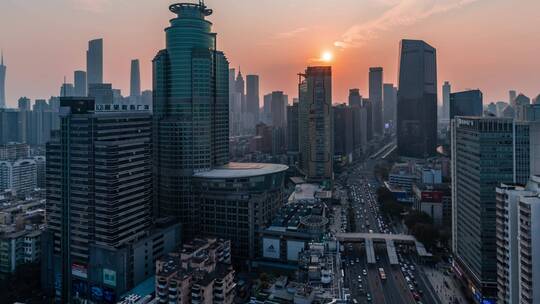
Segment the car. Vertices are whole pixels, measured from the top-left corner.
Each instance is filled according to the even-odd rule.
[[[366,296],[368,302],[371,302],[372,298],[370,293],[367,293]]]
[[[365,270],[364,268],[362,272],[364,276],[367,276],[367,272],[366,269]]]
[[[414,286],[412,284],[408,284],[409,289],[412,291],[414,290]]]
[[[360,259],[358,257],[356,260],[356,263],[360,263]]]
[[[417,301],[420,299],[420,296],[417,292],[413,292],[412,294],[414,299]]]

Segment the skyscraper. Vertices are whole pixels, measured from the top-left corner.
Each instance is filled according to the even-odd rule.
[[[95,104],[98,105],[109,105],[113,104],[114,100],[112,84],[108,83],[98,83],[94,84],[89,84],[88,89],[88,96],[94,98]]]
[[[392,128],[396,123],[396,118],[397,96],[397,89],[392,83],[388,83],[383,85],[383,122],[386,126],[387,123]]]
[[[449,118],[450,108],[450,100],[451,86],[449,82],[445,81],[442,87],[442,97],[443,101],[442,108],[442,113],[441,118],[443,119],[447,119]]]
[[[529,125],[524,123],[516,123],[513,119],[484,117],[455,117],[452,121],[452,163],[451,167],[452,179],[452,219],[454,264],[456,269],[455,273],[473,290],[479,303],[486,299],[495,302],[497,294],[496,208],[496,193],[495,188],[502,183],[526,183],[529,177],[530,169],[530,150]]]
[[[61,303],[69,303],[78,284],[91,285],[90,281],[97,278],[92,274],[92,269],[98,266],[94,259],[99,260],[99,256],[91,253],[100,248],[107,248],[107,253],[122,248],[145,236],[151,223],[152,168],[151,163],[151,115],[148,111],[134,112],[97,112],[92,98],[61,98],[61,128],[46,146],[47,227],[52,236],[48,244],[52,247],[43,262],[49,280],[61,285]],[[114,272],[120,286],[122,274]]]
[[[515,90],[510,90],[509,93],[509,102],[508,100],[509,105],[514,106],[515,106],[515,100],[517,95]]]
[[[97,39],[89,41],[88,45],[88,49],[86,54],[87,72],[87,82],[88,86],[91,84],[99,84],[103,83],[103,39]]]
[[[334,153],[332,113],[331,66],[319,66],[317,67],[308,67],[304,74],[299,75],[302,77],[299,86],[299,141],[301,164],[301,168],[309,180],[331,182],[333,178],[333,157]]]
[[[422,40],[402,40],[400,47],[400,57],[397,114],[397,137],[398,151],[401,156],[417,158],[425,158],[435,154],[437,139],[437,83],[436,50]]]
[[[87,95],[87,87],[88,89],[87,80],[87,75],[85,71],[75,71],[74,74],[74,95],[78,97],[86,97]]]
[[[252,127],[254,131],[255,126],[259,121],[259,106],[260,108],[259,101],[259,75],[246,75],[246,95],[247,111],[249,115],[252,120]]]
[[[1,59],[0,60],[0,108],[6,108],[6,103],[5,88],[6,72],[7,68],[4,64],[3,50],[0,55]]]
[[[130,97],[134,97],[135,98],[140,96],[141,95],[140,74],[139,59],[135,59],[131,61],[130,83]]]
[[[471,90],[453,93],[450,94],[450,113],[449,118],[452,119],[456,116],[482,116],[483,112],[483,95],[481,91],[477,89],[478,90]]]
[[[199,232],[196,199],[192,191],[192,178],[195,173],[206,171],[229,162],[229,65],[224,53],[216,49],[217,35],[211,31],[212,23],[205,19],[213,12],[203,4],[181,3],[170,5],[169,10],[177,15],[171,21],[171,25],[165,29],[166,39],[166,49],[159,51],[153,61],[153,111],[154,187],[156,207],[159,214],[178,217],[183,225],[183,231],[188,239]]]
[[[369,69],[369,99],[370,99],[373,111],[373,118],[372,122],[373,126],[373,133],[377,135],[383,135],[383,67],[373,67]]]

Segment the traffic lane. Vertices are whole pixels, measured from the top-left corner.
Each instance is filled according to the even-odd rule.
[[[370,289],[373,292],[371,293],[373,300],[373,302],[377,304],[383,304],[387,303],[392,304],[391,302],[386,302],[385,299],[385,293],[383,289],[383,288],[376,265],[368,265],[367,271],[368,275],[368,278]]]
[[[385,291],[388,298],[392,299],[391,303],[402,303],[406,304],[410,303],[408,299],[412,299],[412,295],[406,290],[404,291],[402,286],[400,286],[399,278],[396,277],[395,274],[394,266],[391,265],[387,257],[386,253],[379,257],[381,266],[384,270],[387,275],[387,282],[382,284],[385,284]]]
[[[429,304],[437,304],[441,303],[441,302],[435,290],[426,277],[425,274],[421,268],[415,263],[415,266],[417,270],[415,273],[419,287],[423,290],[422,301]]]

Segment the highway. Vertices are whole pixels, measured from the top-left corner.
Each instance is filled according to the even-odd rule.
[[[342,256],[342,266],[345,276],[345,286],[354,300],[358,303],[395,304],[406,303],[420,303],[436,304],[440,303],[431,285],[415,261],[414,250],[409,250],[396,245],[400,265],[391,265],[388,257],[385,243],[374,243],[376,263],[368,266],[364,242],[344,243],[345,250]],[[361,164],[351,165],[350,169],[338,178],[343,188],[348,190],[349,203],[354,213],[355,224],[348,227],[348,232],[375,233],[395,234],[404,232],[401,223],[385,223],[379,212],[376,194],[379,185],[373,174],[374,165],[380,156],[376,158],[370,158]],[[382,267],[386,275],[386,279],[382,281],[378,269]],[[410,256],[407,252],[412,252]]]

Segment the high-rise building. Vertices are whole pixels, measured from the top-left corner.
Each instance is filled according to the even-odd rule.
[[[397,114],[397,139],[398,151],[401,156],[417,158],[425,158],[435,154],[437,141],[437,83],[436,50],[425,42],[420,40],[402,40],[400,47],[400,57]]]
[[[373,107],[371,102],[369,98],[362,98],[362,106],[365,110],[366,114],[366,137],[368,142],[372,140],[374,136],[373,127]]]
[[[308,67],[302,76],[299,86],[299,139],[301,167],[302,170],[309,180],[318,181],[326,181],[331,182],[333,179],[333,160],[334,150],[332,102],[332,75],[330,66],[319,66],[317,67]]]
[[[392,83],[383,84],[383,119],[384,127],[388,127],[394,129],[394,125],[396,124],[396,119],[397,97],[397,89]]]
[[[205,19],[213,12],[203,4],[179,3],[168,7],[177,16],[170,20],[171,25],[165,29],[167,48],[159,51],[153,61],[153,107],[154,191],[158,214],[177,217],[183,225],[183,231],[188,239],[199,233],[198,226],[199,222],[196,198],[192,190],[192,178],[195,173],[207,171],[229,162],[229,73],[228,62],[223,52],[216,49],[217,35],[211,32],[212,23]]]
[[[529,132],[530,128],[528,124],[522,123],[517,123],[512,119],[485,117],[456,117],[451,121],[452,129],[452,218],[454,265],[457,274],[474,293],[472,294],[481,304],[483,300],[497,301],[497,256],[496,225],[496,193],[495,188],[502,183],[526,183],[531,173]]]
[[[3,192],[7,190],[11,191],[15,195],[23,197],[37,188],[37,169],[36,162],[32,159],[20,159],[13,161],[0,161],[0,192]]]
[[[92,273],[93,268],[105,262],[99,260],[101,255],[92,253],[99,248],[107,248],[108,252],[121,249],[146,236],[151,223],[152,205],[151,128],[152,124],[151,115],[149,111],[121,111],[101,112],[95,111],[94,99],[77,97],[61,99],[61,128],[46,146],[47,227],[51,235],[51,254],[44,265],[45,269],[54,270],[55,278],[60,278],[60,291],[62,302],[68,302],[80,284],[90,285],[91,281],[96,279]],[[129,287],[129,283],[124,282],[120,285],[120,273],[118,273],[118,287]]]
[[[259,79],[259,75],[246,75],[246,95],[247,111],[250,117],[248,118],[253,121],[251,122],[254,131],[255,126],[259,121]]]
[[[528,110],[531,103],[529,97],[523,94],[519,94],[516,98],[515,96],[514,102],[515,118],[520,121],[524,121],[527,120],[527,110]]]
[[[333,115],[334,149],[334,159],[338,159],[342,163],[346,164],[352,162],[353,158],[354,147],[353,116],[352,108],[347,106],[344,104],[333,106]]]
[[[445,119],[449,119],[450,107],[450,102],[451,84],[447,81],[445,81],[442,87],[442,113],[441,118],[447,120]]]
[[[512,106],[515,106],[515,100],[517,95],[515,90],[510,90],[509,93],[509,99],[508,104]]]
[[[4,109],[0,109],[0,144],[5,144],[11,142],[17,142],[26,143],[26,133],[27,129],[26,124],[26,113],[15,109],[10,109],[6,108]]]
[[[75,86],[71,83],[63,83],[60,89],[60,92],[59,96],[62,97],[74,97],[75,92],[74,87]]]
[[[495,116],[496,118],[497,114],[497,106],[494,102],[490,102],[492,103],[489,103],[487,107],[486,106],[487,115]]]
[[[477,89],[478,90],[470,90],[461,92],[451,93],[450,96],[450,111],[449,118],[452,119],[456,116],[482,116],[483,112],[483,95],[481,91]]]
[[[360,93],[359,89],[355,88],[356,89],[351,89],[349,90],[348,103],[350,107],[356,106],[361,107],[362,105],[362,97],[360,94]]]
[[[519,293],[520,303],[525,304],[540,303],[540,210],[540,199],[538,195],[538,189],[539,177],[535,175],[536,189],[537,195],[529,197],[522,197],[519,204],[519,232],[518,236],[519,240],[519,272],[520,276],[519,287]]]
[[[0,56],[0,104],[0,108],[6,108],[6,104],[5,85],[7,67],[4,63],[3,50]]]
[[[26,97],[22,97],[18,99],[18,107],[19,111],[30,111],[32,107],[30,99]]]
[[[383,67],[373,67],[369,69],[369,98],[371,102],[373,109],[373,119],[372,121],[374,134],[379,135],[379,136],[383,134]]]
[[[88,85],[88,97],[92,97],[94,100],[96,105],[110,105],[114,103],[114,95],[112,87],[112,84],[104,83],[95,83]]]
[[[285,94],[281,91],[275,91],[271,93],[270,111],[271,115],[271,125],[275,127],[282,128],[286,127],[286,105],[287,107]]]
[[[103,83],[103,39],[97,39],[89,41],[88,45],[88,49],[86,54],[87,74],[87,83],[89,87],[92,84],[99,84]]]
[[[130,82],[130,97],[134,97],[135,98],[141,96],[140,72],[139,60],[135,59],[131,61]]]
[[[74,71],[74,95],[78,97],[86,97],[87,95],[87,91],[88,87],[87,82],[87,75],[85,71],[83,71],[77,70],[79,71]]]
[[[293,104],[287,106],[287,153],[299,153],[299,124],[298,126],[299,121],[298,102],[293,102]]]

